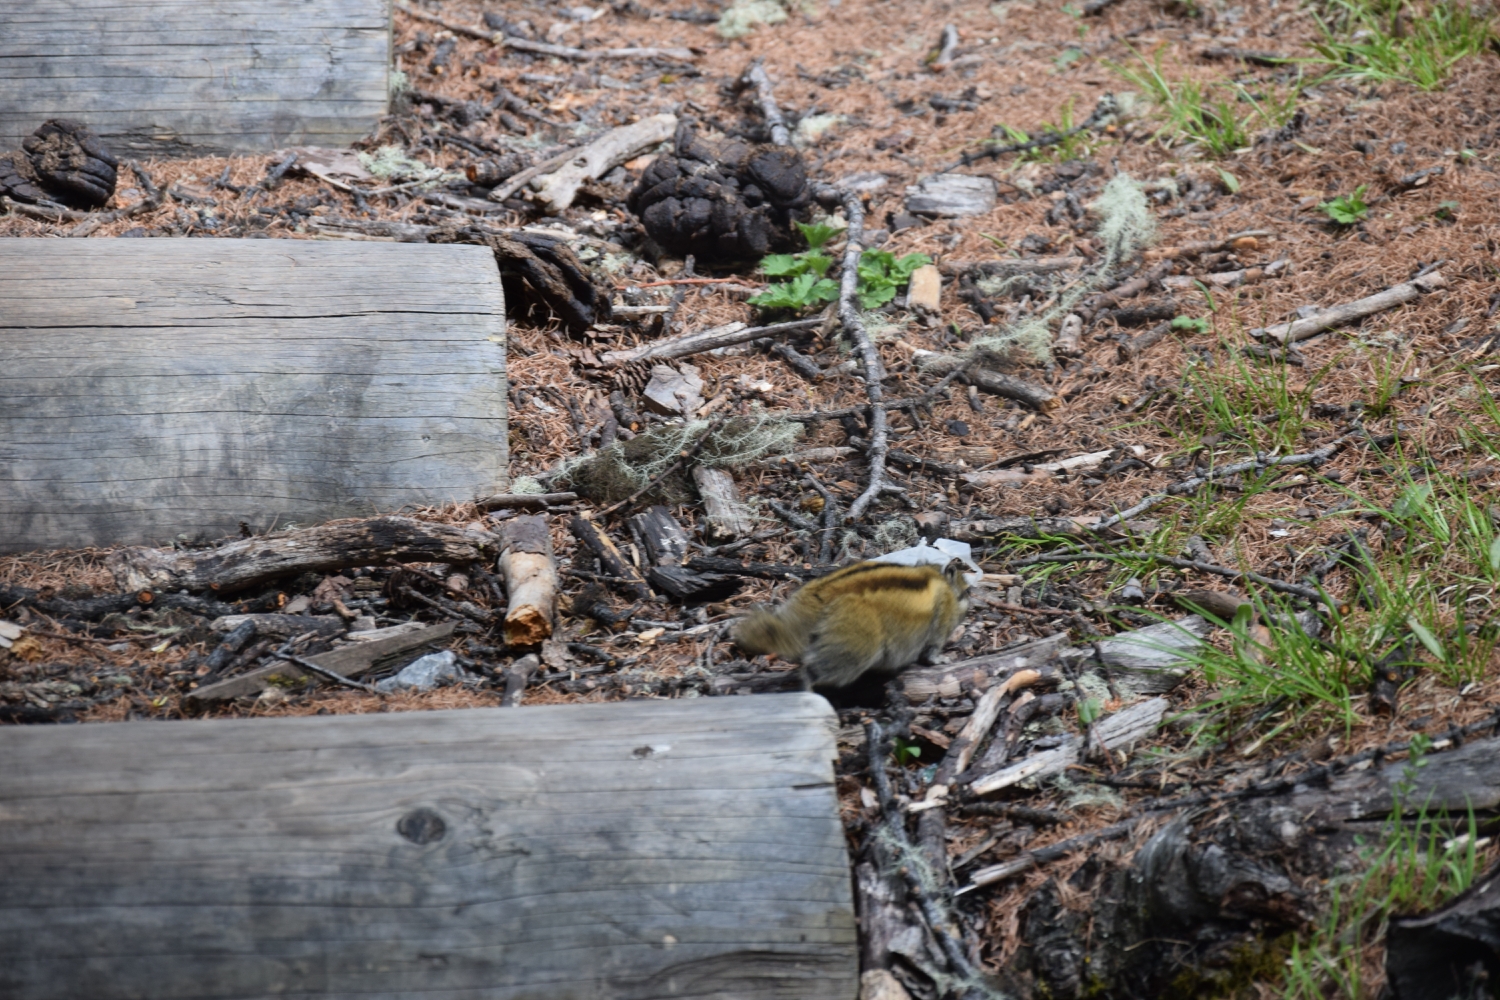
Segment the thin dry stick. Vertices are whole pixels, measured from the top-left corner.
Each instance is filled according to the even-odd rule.
[[[1236,580],[1245,580],[1316,603],[1329,604],[1329,599],[1317,590],[1299,585],[1288,583],[1253,572],[1237,570],[1216,564],[1141,551],[1124,551],[1112,552],[1084,550],[1074,552],[1040,554],[1010,564],[1018,567],[1051,562],[1138,560],[1159,562],[1179,568],[1190,569]]]
[[[1312,452],[1271,458],[1259,457],[1213,470],[1201,476],[1196,476],[1168,488],[1168,492],[1149,496],[1130,508],[1119,512],[1092,525],[1090,530],[1097,532],[1146,512],[1175,495],[1190,493],[1207,484],[1221,478],[1249,471],[1262,471],[1267,468],[1322,464],[1359,435],[1347,434]]]
[[[790,143],[790,134],[783,117],[775,101],[772,86],[764,68],[762,59],[756,58],[740,79],[742,86],[754,86],[756,93],[756,97],[771,134],[771,140],[774,145],[785,146]]]
[[[839,316],[842,325],[854,341],[863,364],[867,395],[871,404],[869,418],[871,434],[867,455],[869,466],[869,483],[865,491],[850,507],[848,517],[852,520],[859,518],[872,501],[878,497],[885,484],[885,465],[888,449],[888,418],[883,399],[883,365],[858,313],[856,295],[864,213],[862,203],[857,193],[842,191],[842,202],[847,222],[846,239],[839,302]]]
[[[289,651],[293,640],[286,643],[282,648],[271,654],[273,658],[290,662],[316,675],[339,684],[369,693],[382,694],[376,687],[349,678]]]

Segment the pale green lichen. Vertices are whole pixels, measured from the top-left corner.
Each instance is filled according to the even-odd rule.
[[[595,502],[615,502],[641,489],[668,470],[685,451],[691,450],[709,429],[710,421],[697,420],[678,424],[658,426],[626,442],[613,444],[592,454],[565,461],[548,475],[553,485],[566,485]],[[804,430],[801,424],[759,413],[730,419],[711,432],[692,460],[696,464],[711,468],[736,468],[766,456],[789,452]],[[658,488],[663,496],[674,500],[688,489],[681,483],[663,482]]]
[[[1122,265],[1157,237],[1156,221],[1142,186],[1127,174],[1118,173],[1108,183],[1100,196],[1089,208],[1102,219],[1097,233],[1104,248],[1103,259],[1092,275],[1068,288],[1048,310],[1028,317],[995,334],[975,339],[971,350],[983,359],[1005,360],[1017,358],[1043,363],[1051,360],[1052,330],[1085,298],[1107,284]]]
[[[374,177],[392,183],[436,183],[459,176],[429,165],[407,155],[401,147],[393,145],[378,147],[374,153],[360,152],[358,156],[360,163]]]
[[[512,480],[510,490],[511,494],[543,494],[545,490],[541,483],[533,476],[519,476]]]
[[[717,33],[725,39],[736,39],[745,36],[759,26],[781,23],[788,19],[788,6],[778,0],[736,0],[722,14],[716,26]]]

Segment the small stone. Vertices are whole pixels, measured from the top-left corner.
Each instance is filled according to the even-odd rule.
[[[918,217],[907,212],[903,211],[895,215],[891,220],[891,231],[895,232],[899,232],[907,229],[925,225],[925,221]]]
[[[971,433],[971,429],[967,423],[961,420],[955,420],[947,421],[946,428],[948,433],[958,437],[966,437]]]
[[[699,378],[695,367],[684,364],[680,372],[664,365],[654,366],[651,371],[651,377],[642,394],[643,403],[649,410],[665,416],[676,416],[683,415],[703,405],[704,382]]]
[[[941,278],[937,265],[927,264],[918,268],[911,274],[907,297],[908,309],[934,315],[938,314],[941,290]]]
[[[458,681],[464,677],[456,662],[455,654],[450,650],[424,655],[409,664],[394,676],[378,682],[375,686],[380,692],[389,693],[405,690],[425,691],[433,689],[446,681]]]

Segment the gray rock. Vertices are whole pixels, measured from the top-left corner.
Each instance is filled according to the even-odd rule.
[[[993,209],[997,200],[997,186],[991,178],[954,174],[939,174],[922,179],[917,185],[906,187],[906,210],[914,214],[947,217],[972,216],[986,213]]]
[[[384,693],[409,690],[428,691],[446,682],[456,682],[463,679],[463,672],[456,662],[455,654],[451,651],[442,651],[422,656],[409,664],[393,676],[375,684],[376,689]]]

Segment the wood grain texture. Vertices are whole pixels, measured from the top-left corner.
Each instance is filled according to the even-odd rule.
[[[737,698],[303,718],[0,728],[0,961],[0,994],[12,1000],[234,998],[292,995],[369,1000],[426,997],[502,1000],[656,1000],[667,997],[803,1000],[853,1000],[858,988],[849,863],[833,785],[833,712],[817,695],[793,694]]]
[[[194,539],[233,534],[242,521],[255,531],[394,510],[408,503],[440,503],[494,493],[506,485],[506,445],[503,295],[492,255],[485,247],[272,240],[183,239],[81,241],[0,239],[0,551],[116,543],[158,543],[182,534]]]
[[[18,148],[21,138],[52,116],[85,121],[117,155],[202,155],[215,152],[267,152],[285,145],[345,146],[369,132],[387,108],[390,43],[390,0],[32,0],[0,2],[0,150]]]

